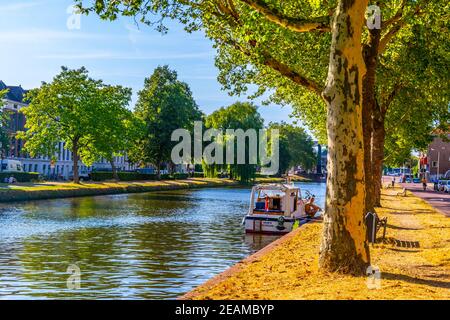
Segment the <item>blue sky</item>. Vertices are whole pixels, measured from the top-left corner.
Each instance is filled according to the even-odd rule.
[[[210,41],[201,33],[187,34],[177,22],[170,23],[169,34],[161,35],[150,27],[143,25],[137,26],[132,19],[122,18],[115,22],[102,21],[95,15],[81,16],[79,29],[68,28],[67,23],[71,16],[70,9],[72,0],[0,0],[0,79],[8,85],[20,85],[27,89],[39,86],[42,81],[50,81],[54,75],[58,73],[62,65],[74,68],[86,65],[92,77],[101,79],[110,84],[120,84],[132,88],[135,95],[143,86],[144,78],[149,76],[156,66],[167,64],[178,72],[179,78],[189,84],[196,100],[201,109],[208,114],[218,108],[232,103],[237,100],[244,101],[246,97],[230,97],[221,87],[216,79],[218,71],[214,65],[214,50]],[[260,106],[260,112],[266,121],[289,121],[290,107],[270,106]]]

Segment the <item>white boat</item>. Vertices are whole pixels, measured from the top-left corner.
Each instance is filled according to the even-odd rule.
[[[296,221],[300,224],[307,223],[310,219],[305,210],[305,203],[302,199],[301,189],[291,184],[261,184],[253,187],[252,190],[249,211],[242,221],[245,227],[245,231],[249,233],[282,234],[290,232],[293,228]]]

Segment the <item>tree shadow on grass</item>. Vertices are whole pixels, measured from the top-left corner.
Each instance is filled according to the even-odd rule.
[[[386,272],[382,272],[382,279],[402,281],[417,284],[429,286],[439,288],[446,288],[450,289],[450,282],[443,281],[437,280],[431,280],[427,279],[417,278],[402,274],[398,274]]]
[[[387,228],[398,230],[423,230],[423,228],[417,228],[405,227],[397,226],[389,224],[387,224]]]
[[[377,239],[377,241],[381,240],[381,242],[385,244],[389,244],[395,247],[408,248],[420,248],[420,245],[419,241],[412,241],[400,240],[395,238],[389,237],[388,237],[384,239]]]

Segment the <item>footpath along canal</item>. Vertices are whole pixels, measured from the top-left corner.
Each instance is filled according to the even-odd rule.
[[[240,224],[249,204],[249,188],[222,187],[190,190],[163,191],[135,194],[126,194],[8,203],[0,204],[0,298],[64,298],[93,299],[118,298],[173,299],[192,289],[275,240],[278,236],[245,235]],[[302,189],[316,194],[319,205],[323,205],[325,194],[325,184],[315,183],[299,183]],[[70,275],[67,271],[70,265],[69,271],[80,270],[80,288],[68,289],[67,282]]]

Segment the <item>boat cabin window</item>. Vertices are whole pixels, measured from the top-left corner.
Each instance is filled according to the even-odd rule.
[[[269,191],[263,191],[258,193],[257,199],[256,201],[254,210],[259,211],[274,211],[279,212],[285,210],[282,208],[283,204],[283,198],[285,195],[284,193]],[[267,202],[267,206],[269,207],[266,207],[266,200]]]
[[[279,198],[273,198],[272,201],[272,207],[271,209],[269,205],[269,208],[271,210],[281,210],[281,199]]]

